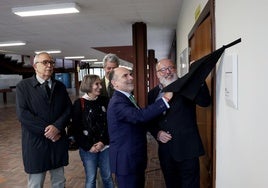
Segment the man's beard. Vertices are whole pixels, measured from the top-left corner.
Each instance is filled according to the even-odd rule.
[[[175,73],[171,75],[170,75],[167,77],[162,77],[159,79],[160,83],[164,86],[162,87],[165,87],[170,84],[177,80],[178,78],[177,74]]]

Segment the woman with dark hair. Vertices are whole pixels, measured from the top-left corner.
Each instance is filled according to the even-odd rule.
[[[85,169],[86,179],[85,188],[96,188],[96,178],[97,168],[99,167],[101,176],[103,183],[104,188],[112,188],[114,187],[110,169],[109,158],[109,140],[107,124],[106,111],[109,99],[106,97],[100,95],[102,87],[100,77],[96,75],[85,75],[81,83],[80,87],[80,91],[85,93],[82,97],[76,100],[73,105],[72,112],[72,121],[74,128],[74,136],[79,146],[79,153]]]

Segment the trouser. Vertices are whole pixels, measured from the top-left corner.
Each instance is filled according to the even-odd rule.
[[[49,170],[51,178],[51,188],[64,188],[65,186],[65,182],[66,180],[64,176],[64,167],[60,167],[60,168]],[[32,174],[28,174],[28,188],[43,188],[44,183],[46,175],[46,172],[41,172],[43,173]]]
[[[169,153],[170,152],[160,152],[159,154],[159,158],[162,171],[164,176],[165,182],[167,188],[200,188],[200,168],[199,159],[198,157],[190,159],[179,161],[175,161]]]
[[[124,175],[116,175],[117,182],[118,184],[118,188],[144,188],[145,182],[145,174],[141,172],[141,173],[136,174]]]

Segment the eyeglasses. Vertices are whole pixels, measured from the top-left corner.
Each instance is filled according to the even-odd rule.
[[[170,66],[168,67],[164,67],[158,70],[157,72],[166,73],[167,69],[168,70],[171,72],[175,70],[175,67],[174,66]]]
[[[53,66],[55,65],[55,62],[50,60],[43,60],[45,61],[38,62],[36,63],[40,63],[44,65],[45,66],[47,66],[49,64]]]

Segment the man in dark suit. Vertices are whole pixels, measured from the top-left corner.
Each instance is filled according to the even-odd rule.
[[[109,80],[109,75],[112,70],[120,66],[120,61],[117,55],[112,53],[108,53],[103,59],[103,67],[105,75],[104,76],[101,81],[102,88],[101,93],[100,95],[103,96],[110,98],[109,99],[112,97],[114,90]],[[114,174],[112,174],[114,183],[115,183],[115,187],[117,185],[117,181],[114,176]],[[101,178],[100,177],[100,173],[98,169],[97,177]],[[102,182],[99,182],[100,187],[103,187]]]
[[[33,67],[36,73],[31,77],[23,80],[16,85],[16,108],[18,118],[21,124],[22,138],[22,153],[24,168],[25,171],[28,175],[28,188],[43,187],[47,171],[50,171],[51,188],[64,188],[65,186],[64,166],[68,166],[68,140],[65,129],[70,117],[72,103],[67,92],[65,85],[52,77],[55,63],[51,55],[45,52],[41,52],[34,57]]]
[[[113,89],[109,81],[109,75],[110,73],[113,69],[118,67],[120,63],[119,64],[119,59],[115,54],[109,53],[103,59],[103,67],[105,74],[105,75],[102,80],[102,87],[101,94],[102,96],[111,97],[113,93]]]
[[[166,113],[158,117],[151,122],[151,133],[157,140],[159,144],[159,157],[161,168],[163,172],[166,185],[167,188],[200,188],[200,183],[199,156],[204,155],[204,150],[198,130],[196,119],[196,104],[200,106],[205,107],[210,104],[210,95],[206,83],[202,83],[198,93],[194,100],[191,100],[178,93],[174,93],[173,99],[169,102],[170,106]],[[170,59],[163,59],[158,62],[156,68],[158,77],[160,84],[151,90],[148,95],[148,100],[149,104],[153,103],[158,98],[162,95],[161,90],[162,89],[173,82],[178,78],[175,65]]]
[[[146,108],[142,109],[131,99],[128,97],[133,97],[131,94],[134,88],[133,79],[131,73],[127,68],[120,67],[113,70],[110,74],[110,80],[115,90],[109,103],[107,112],[108,128],[110,139],[110,162],[112,173],[115,173],[118,185],[118,188],[143,188],[145,181],[145,171],[147,163],[147,144],[146,133],[147,131],[145,123],[159,115],[168,109],[169,106],[167,102],[173,97],[173,93],[164,93],[163,97],[151,105]]]

